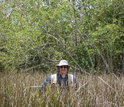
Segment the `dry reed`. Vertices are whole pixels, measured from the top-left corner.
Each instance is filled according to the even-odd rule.
[[[5,74],[1,73],[0,76],[0,106],[3,107],[36,107],[40,106],[45,107],[45,106],[54,107],[100,107],[124,107],[124,76],[116,76],[115,74],[111,74],[107,75],[108,74],[102,75],[77,75],[77,79],[78,78],[81,85],[80,89],[75,90],[71,89],[68,91],[62,91],[61,92],[59,88],[54,89],[50,88],[48,88],[44,94],[41,94],[40,89],[40,87],[36,87],[36,86],[40,86],[41,84],[50,74],[38,73],[30,74],[32,73],[15,73]]]

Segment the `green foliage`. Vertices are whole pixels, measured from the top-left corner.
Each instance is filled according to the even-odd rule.
[[[124,4],[123,0],[118,0],[120,1],[115,0],[111,1],[112,0],[99,0],[71,1],[50,0],[49,2],[37,0],[30,0],[18,1],[14,0],[16,1],[1,3],[0,6],[0,38],[0,61],[1,65],[5,70],[10,71],[18,71],[31,68],[36,69],[41,69],[45,72],[55,68],[55,64],[62,58],[69,60],[72,66],[77,66],[83,69],[90,69],[96,66],[95,70],[96,69],[106,70],[106,68],[110,71],[116,70],[120,70],[123,68],[122,63],[124,49],[123,51],[124,23]]]

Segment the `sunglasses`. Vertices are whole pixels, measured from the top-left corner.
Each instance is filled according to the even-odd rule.
[[[68,66],[60,66],[60,68],[68,68]]]

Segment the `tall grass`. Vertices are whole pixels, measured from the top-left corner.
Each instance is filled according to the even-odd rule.
[[[0,107],[34,107],[43,106],[41,107],[47,106],[52,107],[50,106],[57,107],[75,107],[73,106],[80,107],[124,107],[124,77],[123,75],[118,77],[114,74],[104,75],[99,76],[97,75],[77,75],[77,77],[81,85],[80,89],[75,90],[73,89],[68,90],[70,91],[65,90],[63,91],[59,88],[58,87],[52,88],[48,88],[44,94],[40,93],[40,88],[36,87],[30,87],[33,86],[40,86],[41,84],[50,74],[36,73],[32,74],[28,73],[19,73],[15,74],[11,73],[9,74],[5,74],[1,73],[0,76]]]

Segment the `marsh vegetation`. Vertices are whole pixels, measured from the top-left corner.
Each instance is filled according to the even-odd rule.
[[[116,76],[115,74],[111,74],[107,75],[106,74],[102,75],[83,75],[77,74],[78,79],[81,84],[81,88],[76,90],[71,89],[68,91],[63,91],[58,88],[59,89],[56,89],[48,88],[44,94],[41,94],[40,89],[39,87],[34,87],[36,86],[40,86],[41,84],[44,80],[50,74],[38,73],[30,74],[32,73],[20,73],[16,74],[12,73],[8,74],[2,74],[1,72],[0,77],[0,106],[3,107],[7,107],[5,106],[12,107],[23,107],[33,107],[44,106],[52,107],[50,106],[57,107],[72,107],[76,106],[79,107],[123,107],[124,105],[124,76]]]

